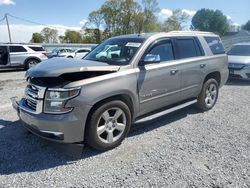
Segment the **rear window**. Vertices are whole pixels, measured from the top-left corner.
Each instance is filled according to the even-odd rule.
[[[192,38],[188,39],[177,39],[176,42],[176,48],[178,56],[178,59],[188,58],[202,56],[201,52],[197,44],[196,45],[196,41]]]
[[[11,52],[27,52],[27,50],[22,46],[9,46],[10,53]]]
[[[35,46],[30,46],[28,47],[34,51],[38,51],[37,52],[41,51],[45,51],[43,47]]]
[[[204,37],[209,46],[211,50],[214,55],[219,54],[224,54],[225,52],[225,50],[221,41],[219,37]]]

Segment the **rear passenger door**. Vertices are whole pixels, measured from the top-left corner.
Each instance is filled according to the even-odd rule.
[[[9,45],[10,57],[10,65],[15,65],[13,66],[19,65],[23,65],[25,60],[27,57],[27,51],[23,46],[15,45],[11,45],[10,47]]]
[[[195,97],[200,93],[202,85],[206,72],[206,61],[203,60],[202,56],[204,56],[204,52],[201,47],[199,40],[195,37],[179,37],[175,38],[175,45],[176,57],[181,67],[180,67],[182,75],[181,82],[181,86],[182,90],[180,98],[182,100],[188,99],[194,97]]]

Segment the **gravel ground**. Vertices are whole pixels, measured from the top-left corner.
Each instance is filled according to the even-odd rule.
[[[134,125],[128,137],[121,146],[111,151],[100,153],[85,146],[81,157],[70,157],[56,146],[29,133],[22,128],[16,114],[10,105],[9,97],[22,95],[25,84],[23,77],[24,72],[0,72],[0,187],[127,187],[211,187],[218,188],[227,187],[238,188],[250,187],[250,87],[250,82],[242,81],[232,81],[222,88],[218,102],[214,109],[205,113],[200,113],[192,106],[153,121]]]

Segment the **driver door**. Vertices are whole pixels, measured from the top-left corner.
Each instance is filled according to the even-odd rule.
[[[174,53],[172,42],[170,39],[163,39],[150,46],[143,58],[147,56],[155,55],[159,57],[160,55],[160,62],[156,63],[148,64],[143,64],[139,66],[140,71],[138,77],[138,88],[140,104],[140,115],[151,112],[155,110],[172,104],[177,102],[180,98],[181,94],[181,77],[180,66],[175,62]]]
[[[3,66],[1,67],[6,66],[9,64],[9,54],[8,47],[6,46],[0,46],[0,66]]]

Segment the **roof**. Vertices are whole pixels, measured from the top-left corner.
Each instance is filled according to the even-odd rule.
[[[148,33],[134,34],[124,35],[113,37],[114,38],[138,38],[147,39],[153,36],[158,36],[156,35],[169,37],[172,36],[217,36],[217,35],[211,32],[192,31],[172,31],[170,32],[162,32],[152,33]]]

